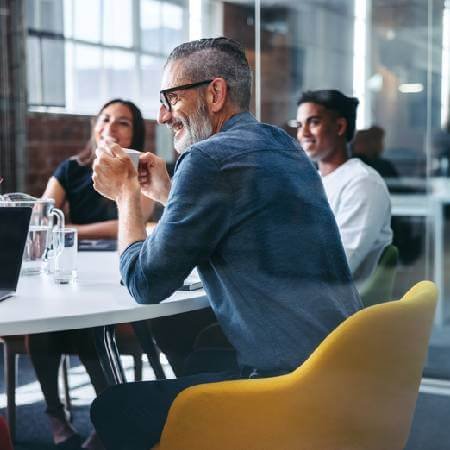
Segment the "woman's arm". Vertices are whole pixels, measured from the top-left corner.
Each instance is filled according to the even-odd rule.
[[[110,220],[108,221],[96,222],[82,225],[69,223],[66,226],[78,229],[78,239],[117,239],[118,227],[118,220]],[[66,201],[66,192],[60,183],[55,177],[51,177],[48,182],[46,189],[42,196],[44,198],[51,198],[55,200],[55,207],[62,209],[64,208]],[[145,222],[150,218],[154,210],[154,201],[146,196],[141,195],[141,204],[143,215]]]
[[[66,192],[58,180],[58,179],[52,176],[49,180],[47,184],[46,189],[42,195],[42,198],[49,199],[54,199],[55,203],[55,207],[61,209],[65,206],[66,198]]]
[[[80,225],[69,223],[66,224],[66,226],[78,229],[78,239],[116,239],[117,237],[118,223],[116,219],[103,222],[97,222],[89,224]],[[55,200],[55,207],[62,209],[66,206],[66,192],[56,177],[51,177],[48,182],[46,189],[41,198],[51,198]]]
[[[93,223],[78,225],[80,224],[67,224],[67,226],[77,229],[79,239],[117,239],[118,225],[118,220],[108,220],[110,221],[94,222]]]
[[[118,227],[118,220],[110,220],[108,221],[98,222],[81,225],[70,224],[69,226],[76,228],[78,232],[79,239],[117,239]],[[142,195],[141,198],[141,204],[144,220],[147,221],[152,215],[154,208],[154,201]]]

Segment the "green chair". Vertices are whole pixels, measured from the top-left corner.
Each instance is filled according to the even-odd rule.
[[[377,267],[372,275],[370,276],[359,290],[360,297],[364,306],[367,307],[377,303],[381,303],[391,299],[398,261],[398,256],[399,256],[397,247],[393,245],[388,245],[384,250],[379,260]]]

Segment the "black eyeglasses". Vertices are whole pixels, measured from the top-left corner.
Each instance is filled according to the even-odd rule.
[[[214,80],[210,79],[211,80],[206,80],[194,83],[177,86],[172,88],[166,89],[160,91],[160,102],[170,113],[172,109],[172,105],[176,104],[178,100],[178,96],[176,94],[172,94],[176,91],[193,89],[203,85],[209,84]]]

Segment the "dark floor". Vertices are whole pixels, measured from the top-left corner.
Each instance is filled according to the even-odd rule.
[[[17,430],[17,440],[15,444],[15,450],[47,450],[54,449],[51,438],[50,431],[45,414],[45,405],[39,390],[35,384],[30,392],[30,398],[33,403],[27,404],[21,404],[17,409],[17,418],[16,422]],[[72,420],[74,425],[82,436],[87,437],[91,431],[91,427],[89,417],[89,404],[83,405],[74,405],[72,409]],[[18,386],[22,386],[35,382],[34,372],[28,357],[21,355],[18,359]],[[1,347],[0,354],[1,361],[0,366],[0,395],[4,394],[3,363],[3,350]],[[75,370],[80,362],[75,358],[71,358],[71,363]],[[5,409],[0,409],[0,414],[6,415]],[[79,383],[77,383],[77,388],[82,388]],[[2,403],[4,406],[4,397]]]
[[[448,392],[441,395],[420,392],[410,437],[406,450],[450,450],[450,386]],[[17,411],[17,434],[18,438],[15,446],[15,450],[53,450],[49,429],[44,412],[45,407],[37,388],[33,387],[33,403],[20,405]],[[450,380],[450,329],[433,332],[427,365],[424,372],[426,376],[442,378]],[[91,430],[89,418],[89,404],[73,406],[73,423],[82,436],[87,437]],[[35,381],[33,370],[27,357],[22,355],[19,359],[19,387]],[[4,404],[3,351],[0,345],[0,396]],[[71,364],[75,371],[80,372],[77,358],[72,358]],[[83,383],[87,384],[87,380],[76,383],[78,388],[82,388]],[[0,414],[5,414],[4,410],[0,409]]]

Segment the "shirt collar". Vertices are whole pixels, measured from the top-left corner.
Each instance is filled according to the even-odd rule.
[[[238,113],[229,118],[224,124],[219,133],[224,132],[232,128],[236,125],[249,124],[257,122],[256,118],[249,112],[245,111],[245,112]],[[176,172],[181,161],[187,153],[189,153],[191,147],[184,152],[180,156],[175,164],[174,173]],[[195,144],[192,145],[195,146]]]
[[[258,121],[256,119],[250,112],[246,111],[245,112],[241,112],[234,115],[225,122],[222,128],[219,132],[223,132],[228,130],[235,126],[235,125],[239,123],[239,125],[253,123]]]

